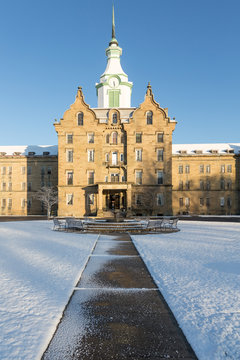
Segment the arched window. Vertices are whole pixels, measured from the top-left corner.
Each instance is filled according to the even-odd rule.
[[[146,115],[147,117],[147,124],[149,125],[153,123],[153,115],[152,111],[148,111]]]
[[[112,135],[112,142],[113,144],[117,144],[118,139],[118,135],[117,132],[113,132]]]
[[[106,136],[106,143],[109,143],[109,139],[110,137],[108,133]]]
[[[113,113],[112,118],[112,122],[113,124],[117,124],[117,113]]]
[[[83,112],[79,112],[77,115],[77,120],[78,126],[83,126],[83,120],[84,116]]]

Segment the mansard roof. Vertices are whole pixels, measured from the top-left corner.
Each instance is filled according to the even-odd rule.
[[[222,155],[225,154],[232,153],[240,155],[240,143],[214,143],[210,144],[173,144],[172,149],[173,156],[174,155],[207,155],[218,154]]]
[[[12,156],[15,155],[26,156],[30,155],[39,156],[47,155],[52,156],[57,156],[58,154],[58,146],[56,145],[21,145],[17,146],[0,146],[0,155]]]

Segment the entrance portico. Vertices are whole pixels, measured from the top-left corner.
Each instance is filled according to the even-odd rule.
[[[97,216],[104,216],[104,212],[111,210],[111,211],[118,210],[122,210],[126,212],[126,215],[130,215],[132,203],[132,184],[120,183],[98,183],[98,195],[97,193],[98,201],[97,200],[98,205]]]

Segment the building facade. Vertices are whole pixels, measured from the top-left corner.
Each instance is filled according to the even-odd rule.
[[[0,215],[16,215],[20,216],[33,215],[44,215],[46,212],[42,204],[36,198],[36,194],[39,189],[44,186],[52,187],[57,186],[57,169],[58,165],[57,150],[57,146],[0,146],[0,174],[1,178],[0,205]]]
[[[96,86],[98,101],[98,108],[92,108],[85,102],[82,90],[79,86],[75,101],[64,114],[62,119],[54,124],[58,137],[58,146],[14,147],[0,147],[1,189],[0,195],[1,215],[25,215],[46,213],[42,205],[35,197],[36,192],[43,186],[58,186],[58,215],[79,217],[88,216],[110,216],[115,209],[129,216],[144,215],[213,214],[240,214],[240,182],[239,178],[240,144],[224,144],[172,145],[172,135],[176,125],[175,119],[170,119],[167,108],[163,108],[155,100],[149,83],[144,100],[137,108],[131,106],[132,83],[121,67],[120,58],[122,51],[116,39],[114,17],[113,13],[112,38],[106,51],[107,65]]]

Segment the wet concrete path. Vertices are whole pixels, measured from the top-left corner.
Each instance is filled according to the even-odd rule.
[[[90,257],[86,267],[65,310],[63,317],[49,346],[42,358],[44,360],[87,360],[129,359],[133,360],[148,359],[197,359],[194,354],[153,280],[128,234],[120,234],[116,235],[100,235],[94,250]]]

